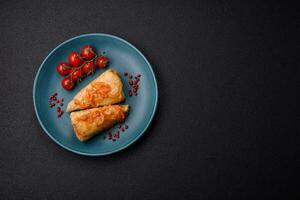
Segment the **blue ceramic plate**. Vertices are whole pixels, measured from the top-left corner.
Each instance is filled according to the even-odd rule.
[[[124,40],[118,37],[106,34],[86,34],[75,37],[64,42],[55,48],[45,59],[41,65],[35,77],[33,89],[33,98],[34,108],[39,122],[48,136],[58,144],[66,149],[79,154],[91,156],[98,156],[111,154],[121,150],[127,147],[137,140],[145,131],[151,122],[157,107],[158,93],[156,79],[150,64],[140,51],[131,44]],[[130,105],[130,112],[125,122],[129,127],[115,142],[103,138],[110,132],[115,132],[119,129],[116,126],[98,135],[86,142],[82,143],[76,137],[73,131],[70,121],[69,113],[65,113],[61,118],[57,118],[56,108],[49,108],[48,100],[51,94],[57,92],[59,97],[64,98],[64,104],[63,109],[65,110],[68,102],[72,99],[77,92],[102,73],[109,68],[117,70],[120,74],[123,82],[126,99],[124,103]],[[82,46],[87,44],[94,46],[99,53],[104,51],[110,60],[110,64],[108,68],[102,69],[98,69],[95,74],[88,76],[71,91],[67,91],[62,88],[60,83],[62,78],[56,71],[56,65],[61,61],[67,61],[68,54],[74,51],[79,52]],[[142,74],[139,86],[138,96],[128,97],[129,86],[127,77],[123,76],[124,72],[132,73],[133,74],[138,73]]]

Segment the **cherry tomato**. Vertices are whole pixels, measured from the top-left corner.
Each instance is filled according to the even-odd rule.
[[[57,72],[61,75],[64,76],[68,75],[71,71],[71,68],[68,63],[64,62],[62,62],[58,64],[56,68]]]
[[[81,50],[81,54],[80,54],[82,58],[83,58],[88,61],[92,59],[96,56],[96,50],[91,45],[88,45],[84,46]]]
[[[71,79],[72,78],[69,77],[62,79],[61,83],[62,87],[66,90],[72,90],[74,88],[75,84]]]
[[[77,52],[72,52],[68,57],[68,62],[69,62],[71,66],[75,67],[79,67],[83,62],[82,58],[80,56]]]
[[[96,60],[96,64],[99,68],[103,68],[106,67],[109,61],[109,59],[105,56],[101,55],[103,56],[98,57]]]
[[[82,70],[83,69],[73,69],[71,73],[71,77],[70,75],[72,81],[76,82],[77,81],[81,78],[84,74]]]
[[[95,71],[96,69],[96,67],[94,63],[92,62],[87,62],[82,68],[82,69],[85,74],[89,74]]]

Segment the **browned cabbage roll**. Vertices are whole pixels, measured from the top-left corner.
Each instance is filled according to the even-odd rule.
[[[74,97],[69,103],[67,107],[67,112],[71,112],[77,110],[83,110],[89,108],[95,108],[100,106],[116,104],[122,102],[125,98],[124,94],[122,90],[123,89],[123,85],[118,73],[118,72],[112,69],[109,69],[103,73],[89,84],[78,92]]]
[[[78,139],[83,142],[89,139],[95,135],[100,133],[105,130],[112,127],[115,123],[121,122],[125,119],[129,109],[128,105],[110,105],[108,106],[104,106],[102,107],[89,109],[75,112],[72,112],[70,115],[72,125],[75,133]]]

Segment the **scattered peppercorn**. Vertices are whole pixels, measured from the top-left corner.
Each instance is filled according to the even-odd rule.
[[[60,111],[59,113],[58,111],[58,116],[59,118],[63,115],[64,111]]]
[[[117,127],[118,127],[118,131],[117,129],[115,133],[108,132],[108,134],[102,138],[105,140],[105,139],[112,140],[113,142],[120,138],[120,134],[126,131],[127,128],[128,130],[128,126],[126,123],[123,127],[120,123]]]
[[[133,96],[133,92],[135,97],[136,95],[137,97],[138,93],[139,84],[138,84],[140,80],[141,74],[136,74],[134,77],[134,79],[132,79],[133,77],[133,75],[127,73],[129,72],[125,72],[124,75],[127,76],[129,75],[129,78],[128,82],[131,87],[133,90],[134,91],[129,90],[128,94],[130,97]]]
[[[49,106],[51,108],[56,106],[56,102],[57,104],[57,110],[56,108],[57,113],[57,117],[60,118],[64,113],[64,111],[60,108],[63,106],[63,99],[59,100],[57,96],[58,96],[58,93],[55,93],[51,95],[48,100]],[[60,105],[61,107],[59,107]]]

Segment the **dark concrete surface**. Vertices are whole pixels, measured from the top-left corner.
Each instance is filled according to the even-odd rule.
[[[299,166],[299,97],[299,33],[295,27],[299,27],[299,10],[296,5],[273,2],[255,1],[107,1],[100,0],[89,1],[0,1],[0,96],[0,199],[161,199],[272,199],[281,196],[285,199],[299,198],[296,170]],[[32,96],[33,80],[40,64],[51,50],[65,40],[80,34],[97,32],[113,34],[122,37],[137,46],[146,56],[152,64],[158,80],[159,92],[159,104],[156,116],[150,128],[139,141],[127,149],[114,155],[105,157],[86,157],[77,155],[67,151],[55,144],[42,130],[33,111]]]

